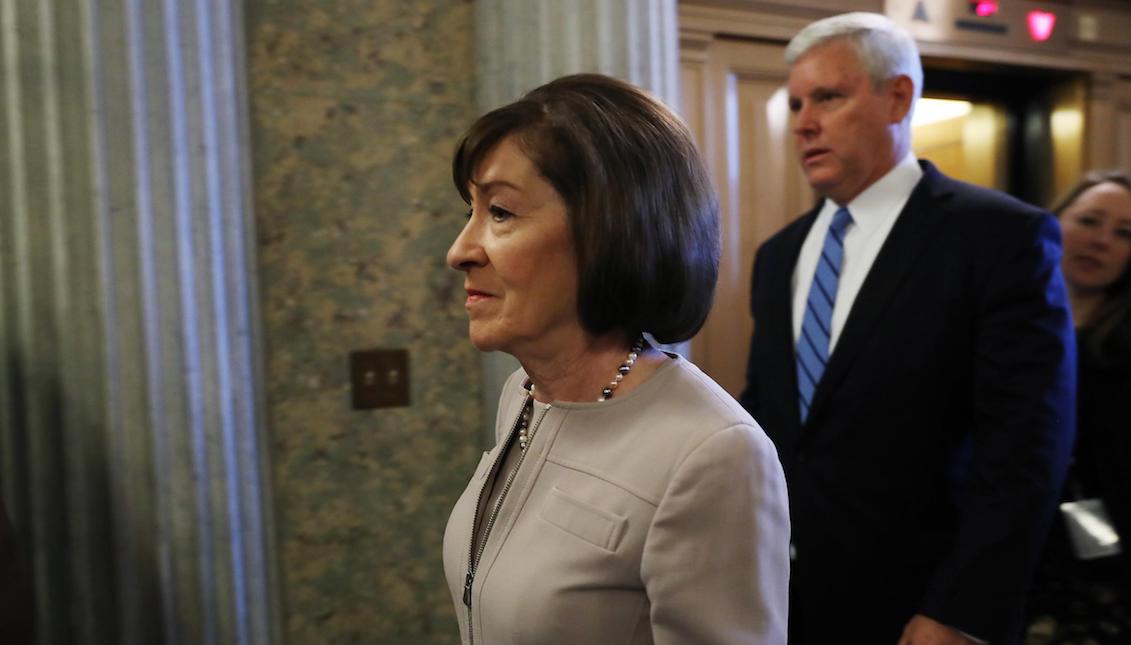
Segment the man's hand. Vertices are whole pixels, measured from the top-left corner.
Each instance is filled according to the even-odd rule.
[[[947,626],[921,614],[916,614],[907,624],[899,641],[898,645],[976,645],[977,642],[963,635],[960,631]]]

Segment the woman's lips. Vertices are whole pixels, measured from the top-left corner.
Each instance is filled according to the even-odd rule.
[[[1096,271],[1103,268],[1103,263],[1096,259],[1088,256],[1075,256],[1072,261],[1079,268],[1086,271]]]
[[[485,300],[494,297],[490,294],[475,290],[467,289],[467,299],[465,305],[469,307]]]

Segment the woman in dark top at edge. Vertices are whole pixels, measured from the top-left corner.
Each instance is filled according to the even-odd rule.
[[[1027,645],[1131,643],[1131,514],[1131,174],[1120,172],[1088,173],[1054,208],[1063,232],[1063,268],[1078,336],[1078,436],[1065,488],[1060,516],[1054,525],[1030,596]],[[1073,540],[1073,523],[1094,536],[1091,541]],[[1121,553],[1111,553],[1115,535],[1119,535]],[[1093,553],[1083,553],[1090,544]]]

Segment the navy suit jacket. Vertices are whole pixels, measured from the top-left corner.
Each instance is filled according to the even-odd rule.
[[[838,642],[895,643],[907,621],[917,612],[995,644],[1013,642],[1019,637],[1023,599],[1059,495],[1074,433],[1075,341],[1061,273],[1059,228],[1052,215],[1000,193],[951,180],[923,161],[923,174],[864,281],[816,391],[806,423],[800,421],[793,341],[791,278],[801,247],[820,207],[787,226],[758,250],[753,271],[751,308],[755,323],[742,402],[776,444],[788,481],[796,558],[791,576],[791,641],[795,645]]]

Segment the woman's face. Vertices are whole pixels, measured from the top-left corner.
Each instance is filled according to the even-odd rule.
[[[1070,286],[1081,291],[1104,291],[1126,271],[1131,257],[1131,191],[1113,183],[1101,183],[1081,193],[1061,214],[1060,221],[1063,233],[1063,272]]]
[[[582,332],[577,305],[578,270],[565,202],[511,137],[506,137],[482,159],[469,187],[472,202],[468,222],[447,253],[448,265],[465,273],[466,307],[469,318],[469,339],[482,351],[501,350],[521,358],[526,352],[543,352]]]

